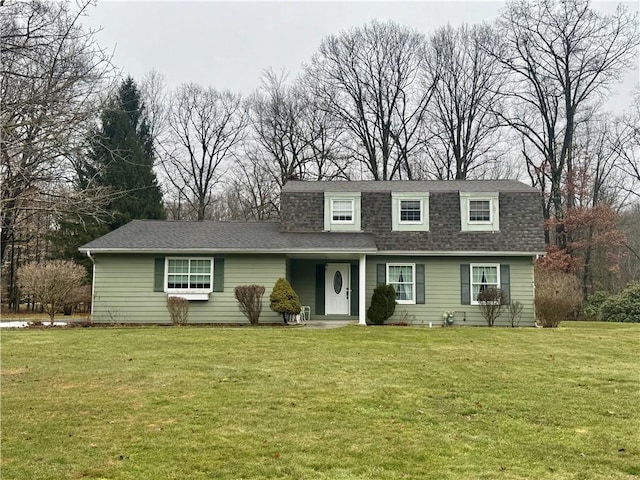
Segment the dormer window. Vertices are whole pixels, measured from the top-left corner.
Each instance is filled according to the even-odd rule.
[[[361,225],[361,209],[360,192],[349,193],[345,192],[325,192],[324,197],[324,231],[360,231]]]
[[[497,192],[460,192],[461,231],[499,231],[499,196]]]
[[[354,220],[354,199],[331,199],[331,213],[332,223],[345,223],[352,224]]]
[[[491,200],[487,199],[488,200],[469,200],[469,217],[468,219],[470,223],[485,222],[491,222]]]
[[[429,231],[429,196],[428,192],[392,192],[392,230],[397,231]]]
[[[422,219],[422,202],[419,200],[400,200],[399,204],[400,212],[400,223],[407,224],[411,224],[420,223]]]

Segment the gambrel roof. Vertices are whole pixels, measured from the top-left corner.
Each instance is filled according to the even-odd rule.
[[[282,192],[503,192],[540,193],[537,189],[516,180],[414,180],[368,181],[349,181],[311,182],[294,180],[286,183],[283,188]]]

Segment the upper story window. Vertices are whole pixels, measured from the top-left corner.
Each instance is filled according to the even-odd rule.
[[[350,193],[342,192],[324,192],[324,231],[360,231],[361,227],[361,196],[359,192]]]
[[[469,200],[469,222],[491,222],[491,200]]]
[[[166,258],[166,263],[165,292],[172,294],[207,294],[213,291],[213,259],[209,258]]]
[[[460,192],[461,231],[499,231],[499,194],[494,192],[490,193]]]
[[[408,223],[406,224],[420,223],[422,219],[422,202],[419,200],[400,200],[399,204],[400,212],[400,223]]]
[[[331,199],[331,218],[333,223],[353,223],[354,219],[354,200],[350,199]]]
[[[407,192],[394,192],[392,195],[392,229],[395,231],[429,231],[429,196],[428,192],[421,192],[417,193]]]

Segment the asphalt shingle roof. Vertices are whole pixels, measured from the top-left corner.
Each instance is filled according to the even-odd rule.
[[[333,232],[303,233],[284,233],[280,231],[280,224],[273,222],[236,222],[135,220],[82,246],[80,251],[107,251],[154,252],[173,251],[194,252],[198,251],[217,252],[282,252],[287,253],[298,252],[360,252],[375,251],[376,247],[374,235],[366,233],[337,233]]]

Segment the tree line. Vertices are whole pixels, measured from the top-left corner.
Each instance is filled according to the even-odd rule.
[[[442,27],[425,33],[393,22],[375,21],[327,36],[296,78],[268,69],[253,94],[245,95],[188,82],[168,91],[161,73],[152,72],[138,81],[118,78],[108,52],[98,45],[95,32],[82,26],[82,16],[91,13],[89,0],[74,8],[68,3],[37,0],[7,1],[0,8],[2,35],[1,64],[1,257],[11,292],[2,292],[18,301],[13,279],[18,265],[51,257],[78,259],[76,247],[135,218],[270,220],[278,219],[280,188],[289,180],[355,180],[519,178],[540,189],[550,264],[581,276],[585,295],[598,288],[618,289],[631,280],[640,278],[639,204],[640,168],[640,91],[629,101],[629,111],[615,115],[605,111],[602,104],[623,76],[638,64],[638,17],[622,5],[607,14],[594,10],[588,0],[510,0],[493,23]]]

